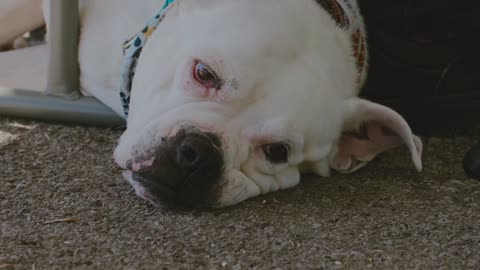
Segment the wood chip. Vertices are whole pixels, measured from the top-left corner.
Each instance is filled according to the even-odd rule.
[[[44,222],[43,224],[47,224],[60,223],[69,223],[76,222],[80,220],[79,218],[65,218],[61,219],[58,219]]]
[[[14,268],[13,267],[15,266],[12,264],[0,264],[0,269]]]

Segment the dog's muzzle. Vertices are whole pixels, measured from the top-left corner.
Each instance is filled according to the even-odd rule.
[[[131,180],[139,195],[157,205],[173,205],[185,207],[206,207],[215,203],[218,193],[224,169],[224,160],[221,140],[216,134],[192,129],[182,129],[174,136],[162,139],[162,143],[152,153],[128,162],[127,169],[132,171]],[[140,187],[142,192],[138,193]]]

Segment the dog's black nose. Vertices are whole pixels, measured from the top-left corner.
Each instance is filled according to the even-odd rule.
[[[211,156],[216,154],[216,150],[211,143],[198,136],[186,136],[182,142],[178,145],[177,150],[176,157],[176,161],[180,168],[184,169],[183,170],[192,172],[202,165],[202,161],[203,162],[211,158]]]
[[[224,162],[221,142],[219,138],[216,134],[197,131],[182,131],[173,137],[164,140],[161,146],[155,151],[153,164],[147,168],[135,173],[135,179],[141,183],[153,197],[163,203],[179,205],[189,207],[201,207],[208,206],[215,202],[218,185],[221,181],[224,167]]]
[[[170,147],[176,148],[175,160],[178,167],[183,171],[185,175],[190,175],[192,174],[198,177],[205,176],[213,176],[209,170],[219,170],[223,168],[223,153],[221,149],[221,143],[217,135],[210,133],[190,133],[183,136],[181,134],[179,139],[174,141]]]

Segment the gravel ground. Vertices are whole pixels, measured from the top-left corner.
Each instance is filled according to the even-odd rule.
[[[121,130],[66,126],[0,118],[0,269],[190,269],[194,268],[213,269],[322,269],[480,269],[480,182],[465,177],[460,164],[464,152],[473,144],[480,133],[472,131],[449,138],[425,138],[424,173],[416,173],[405,149],[395,150],[384,155],[366,168],[354,174],[322,178],[307,176],[298,187],[257,198],[227,209],[207,211],[186,211],[158,210],[136,198],[132,189],[122,178],[110,157]]]

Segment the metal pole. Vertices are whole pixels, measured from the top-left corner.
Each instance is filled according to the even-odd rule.
[[[78,0],[51,0],[50,7],[49,42],[49,62],[46,94],[36,91],[4,88],[0,87],[0,115],[19,117],[41,120],[60,122],[72,124],[79,124],[101,126],[118,126],[125,125],[125,120],[118,115],[112,110],[94,98],[81,96],[79,84],[78,49],[79,19],[79,13]]]
[[[81,97],[79,86],[78,49],[79,21],[79,0],[51,0],[50,5],[49,38],[48,42],[49,50],[49,62],[47,83],[46,90],[47,95],[61,96],[67,99],[75,99]]]
[[[125,125],[125,120],[117,115],[116,113],[92,97],[85,97],[75,100],[67,100],[61,97],[47,96],[41,93],[27,90],[0,88],[0,115],[19,117],[40,120],[66,123],[71,124],[91,125],[96,126],[112,127]]]

